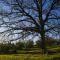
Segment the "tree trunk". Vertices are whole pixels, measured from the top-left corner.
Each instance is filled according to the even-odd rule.
[[[41,44],[42,52],[43,54],[47,53],[47,51],[45,41],[45,32],[42,31],[41,34]]]

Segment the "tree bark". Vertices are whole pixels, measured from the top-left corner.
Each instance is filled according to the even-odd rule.
[[[43,54],[47,53],[47,50],[45,42],[45,33],[43,29],[41,32],[41,44],[42,52]]]

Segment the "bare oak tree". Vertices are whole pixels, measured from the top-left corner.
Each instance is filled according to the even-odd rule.
[[[1,12],[0,13],[1,18],[0,19],[0,27],[5,27],[5,30],[2,32],[0,33],[5,33],[5,35],[10,36],[16,35],[16,34],[20,36],[17,38],[15,38],[16,40],[21,38],[23,34],[23,38],[24,38],[32,34],[32,35],[37,36],[37,35],[40,36],[41,40],[41,47],[44,53],[46,52],[45,39],[46,36],[50,36],[52,34],[53,35],[57,35],[55,34],[60,35],[60,11],[59,13],[60,9],[60,0],[1,0],[3,1],[2,4],[3,2],[6,6],[6,10],[4,10]],[[9,6],[9,10],[8,8]]]

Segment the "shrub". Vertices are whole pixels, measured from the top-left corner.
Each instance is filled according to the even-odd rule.
[[[39,49],[41,46],[41,41],[39,40],[36,41],[36,45]]]
[[[30,49],[33,48],[34,44],[35,43],[31,40],[29,40],[27,41],[25,47],[26,45],[26,49]]]
[[[16,49],[23,49],[24,47],[24,42],[20,42],[20,41],[16,43]]]

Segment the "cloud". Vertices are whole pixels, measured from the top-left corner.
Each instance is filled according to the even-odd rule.
[[[0,12],[3,13],[7,13],[11,12],[11,7],[8,5],[4,3],[0,2]]]

